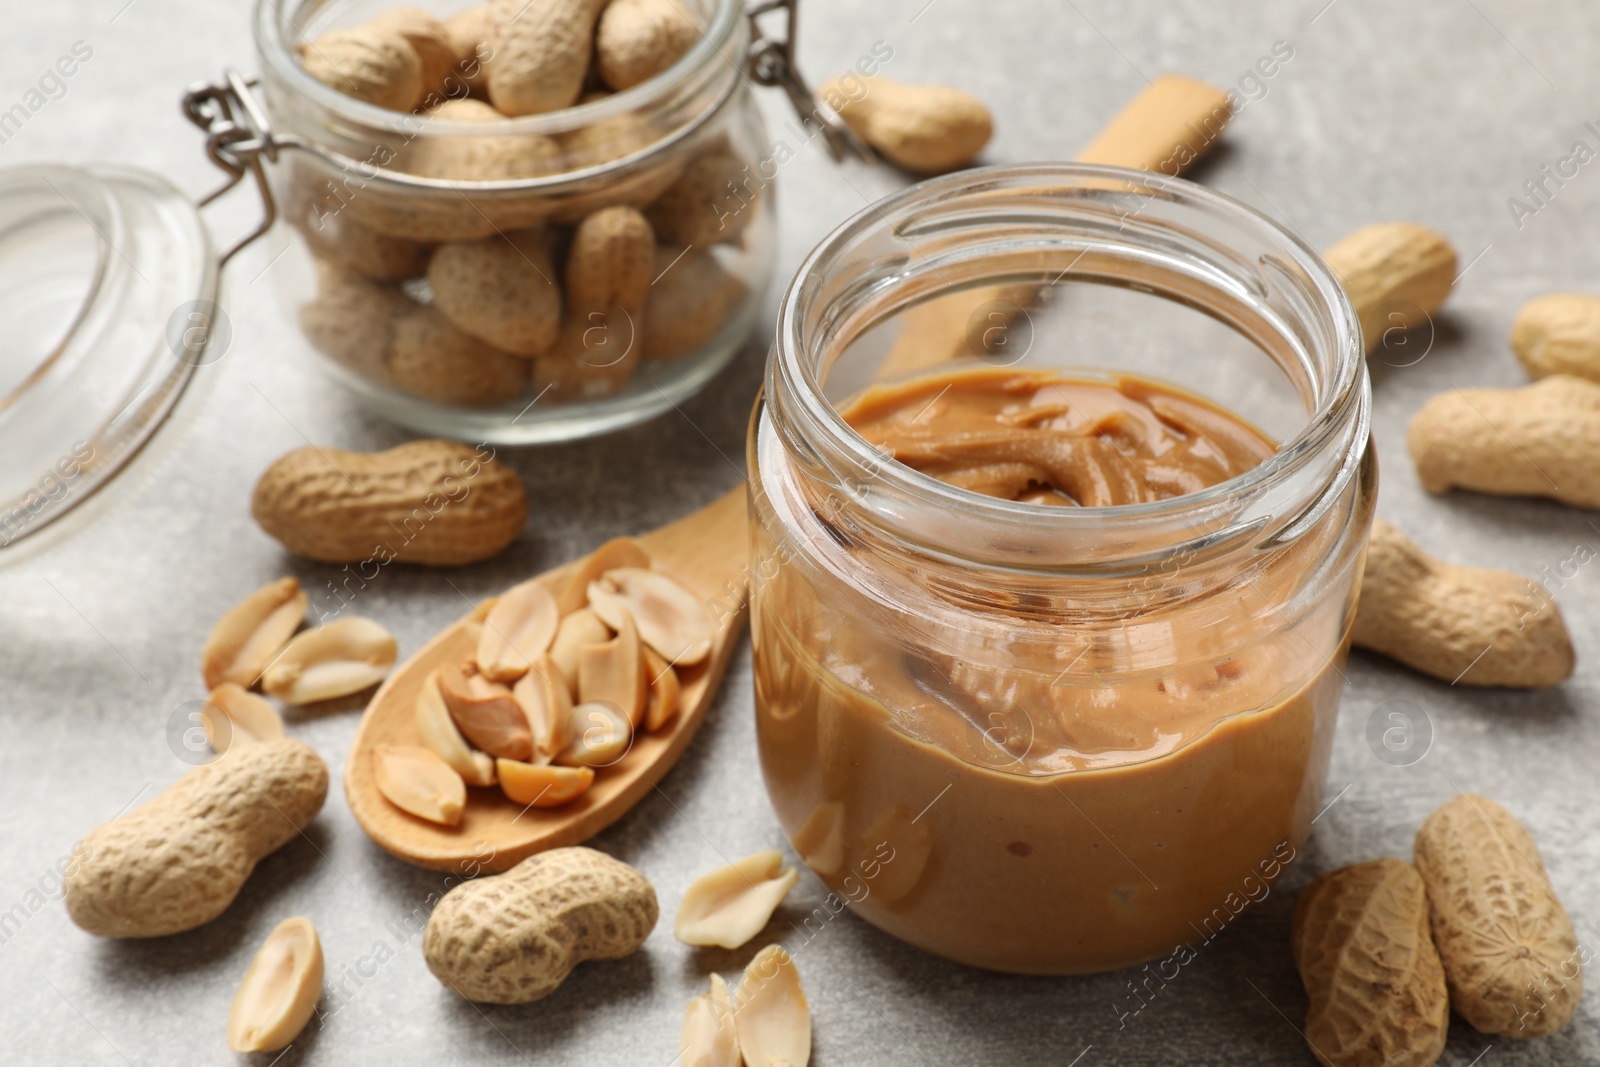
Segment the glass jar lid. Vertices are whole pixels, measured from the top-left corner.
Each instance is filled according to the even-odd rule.
[[[196,404],[201,368],[225,353],[231,337],[216,302],[220,266],[195,204],[166,180],[149,172],[114,166],[33,165],[0,169],[0,284],[8,334],[0,353],[0,564],[8,563],[74,529],[113,498],[112,486],[134,484],[129,471],[148,466],[173,436],[174,415]]]

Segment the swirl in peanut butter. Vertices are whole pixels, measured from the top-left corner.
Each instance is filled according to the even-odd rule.
[[[1259,464],[1276,450],[1270,439],[1234,415],[1173,387],[1130,376],[1101,379],[1071,378],[1048,372],[983,369],[946,373],[866,390],[842,411],[844,417],[867,441],[906,465],[948,484],[988,496],[1042,505],[1099,507],[1141,503],[1185,495],[1228,480]]]

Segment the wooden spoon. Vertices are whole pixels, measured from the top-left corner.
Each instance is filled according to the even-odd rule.
[[[657,566],[720,608],[718,636],[707,662],[682,674],[681,709],[666,732],[640,734],[622,760],[599,771],[592,787],[572,803],[553,809],[526,808],[505,798],[498,788],[472,788],[460,826],[445,827],[407,815],[377,793],[371,755],[379,744],[421,744],[414,722],[414,706],[420,686],[434,668],[463,660],[473,649],[467,627],[478,614],[470,611],[395,670],[373,698],[360,725],[344,771],[347,801],[360,826],[383,848],[408,862],[465,875],[504,870],[539,850],[581,843],[622,816],[664,776],[692,739],[716,693],[744,623],[749,546],[745,493],[742,487],[688,516],[640,538]],[[1168,74],[1159,78],[1120,112],[1081,156],[1080,160],[1178,173],[1212,146],[1231,112],[1225,93],[1202,83]],[[957,357],[971,308],[996,297],[1025,303],[1037,287],[1020,285],[963,290],[917,306],[904,315],[904,329],[878,376],[894,376]],[[540,576],[557,595],[582,558]]]
[[[1158,76],[1102,130],[1076,158],[1077,162],[1127,167],[1178,176],[1214,146],[1233,112],[1226,91],[1183,76],[1169,74]],[[1032,302],[1040,286],[1025,282],[961,289],[912,306],[900,316],[901,329],[879,369],[880,376],[897,377],[970,354],[967,326],[974,312],[983,307],[1020,309]],[[994,317],[1005,313],[991,309],[985,320],[991,325],[1004,325]]]
[[[709,603],[719,627],[710,656],[694,668],[681,671],[680,710],[665,730],[655,733],[639,732],[625,757],[598,771],[593,785],[581,796],[560,808],[527,808],[506,798],[497,787],[471,788],[461,824],[450,828],[403,813],[379,793],[374,782],[372,753],[381,744],[422,744],[415,725],[415,703],[422,684],[433,669],[462,661],[475,647],[468,626],[479,614],[471,610],[395,669],[370,702],[357,731],[344,771],[346,799],[357,821],[374,841],[396,857],[426,867],[468,875],[501,871],[542,850],[581,843],[609,825],[635,805],[672,767],[698,729],[717,691],[744,624],[749,540],[745,491],[742,486],[692,514],[638,538],[660,569]],[[557,595],[587,556],[539,576]]]

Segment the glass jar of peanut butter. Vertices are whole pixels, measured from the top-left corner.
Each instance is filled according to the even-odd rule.
[[[865,919],[907,942],[963,963],[1017,973],[1090,973],[1195,949],[1267,890],[1304,844],[1323,795],[1359,571],[1376,488],[1368,383],[1354,314],[1333,276],[1308,246],[1246,205],[1183,180],[1092,165],[978,169],[914,186],[847,221],[811,253],[785,294],[763,399],[753,418],[749,460],[755,546],[752,617],[759,752],[770,798],[798,854]]]
[[[257,0],[252,24],[261,75],[192,88],[185,107],[208,132],[210,157],[233,176],[261,183],[271,230],[270,280],[326,370],[382,415],[423,433],[518,444],[567,440],[620,429],[668,410],[705,386],[732,359],[752,329],[776,259],[772,183],[779,165],[751,89],[765,70],[792,73],[765,37],[739,0],[690,0],[653,10],[655,40],[637,43],[612,26],[599,1],[569,5],[559,17],[537,7],[484,0]]]

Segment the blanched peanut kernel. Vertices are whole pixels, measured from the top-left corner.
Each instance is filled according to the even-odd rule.
[[[689,666],[703,661],[710,652],[715,634],[715,624],[701,599],[661,572],[639,568],[618,568],[607,572],[589,587],[588,600],[595,613],[614,630],[620,630],[620,620],[624,614],[631,617],[643,642],[672,664]]]
[[[310,1020],[320,996],[325,967],[319,940],[310,919],[297,917],[285,920],[271,932],[253,958],[233,1001],[227,1027],[228,1045],[233,1052],[277,1052],[292,1042]]]
[[[466,802],[465,786],[461,776],[432,750],[418,746],[381,746],[374,751],[374,779],[378,789],[391,803],[413,815],[432,822],[452,826],[459,824]]]
[[[233,744],[257,743],[284,737],[283,722],[275,708],[265,700],[232,682],[226,682],[213,689],[200,713],[201,725],[210,747],[219,754],[227,752]]]
[[[262,677],[262,689],[288,704],[302,705],[358,693],[379,683],[397,660],[398,649],[394,638],[385,628],[370,619],[352,616],[303,632],[289,641]]]
[[[555,599],[544,585],[536,579],[524,582],[500,596],[488,614],[477,647],[477,661],[480,671],[491,680],[510,683],[521,677],[532,660],[547,651],[559,625],[560,618]]]
[[[686,891],[675,922],[674,935],[686,944],[736,949],[747,943],[765,927],[773,913],[797,882],[799,875],[797,869],[782,870],[782,856],[775,850],[764,850],[697,878]]]

